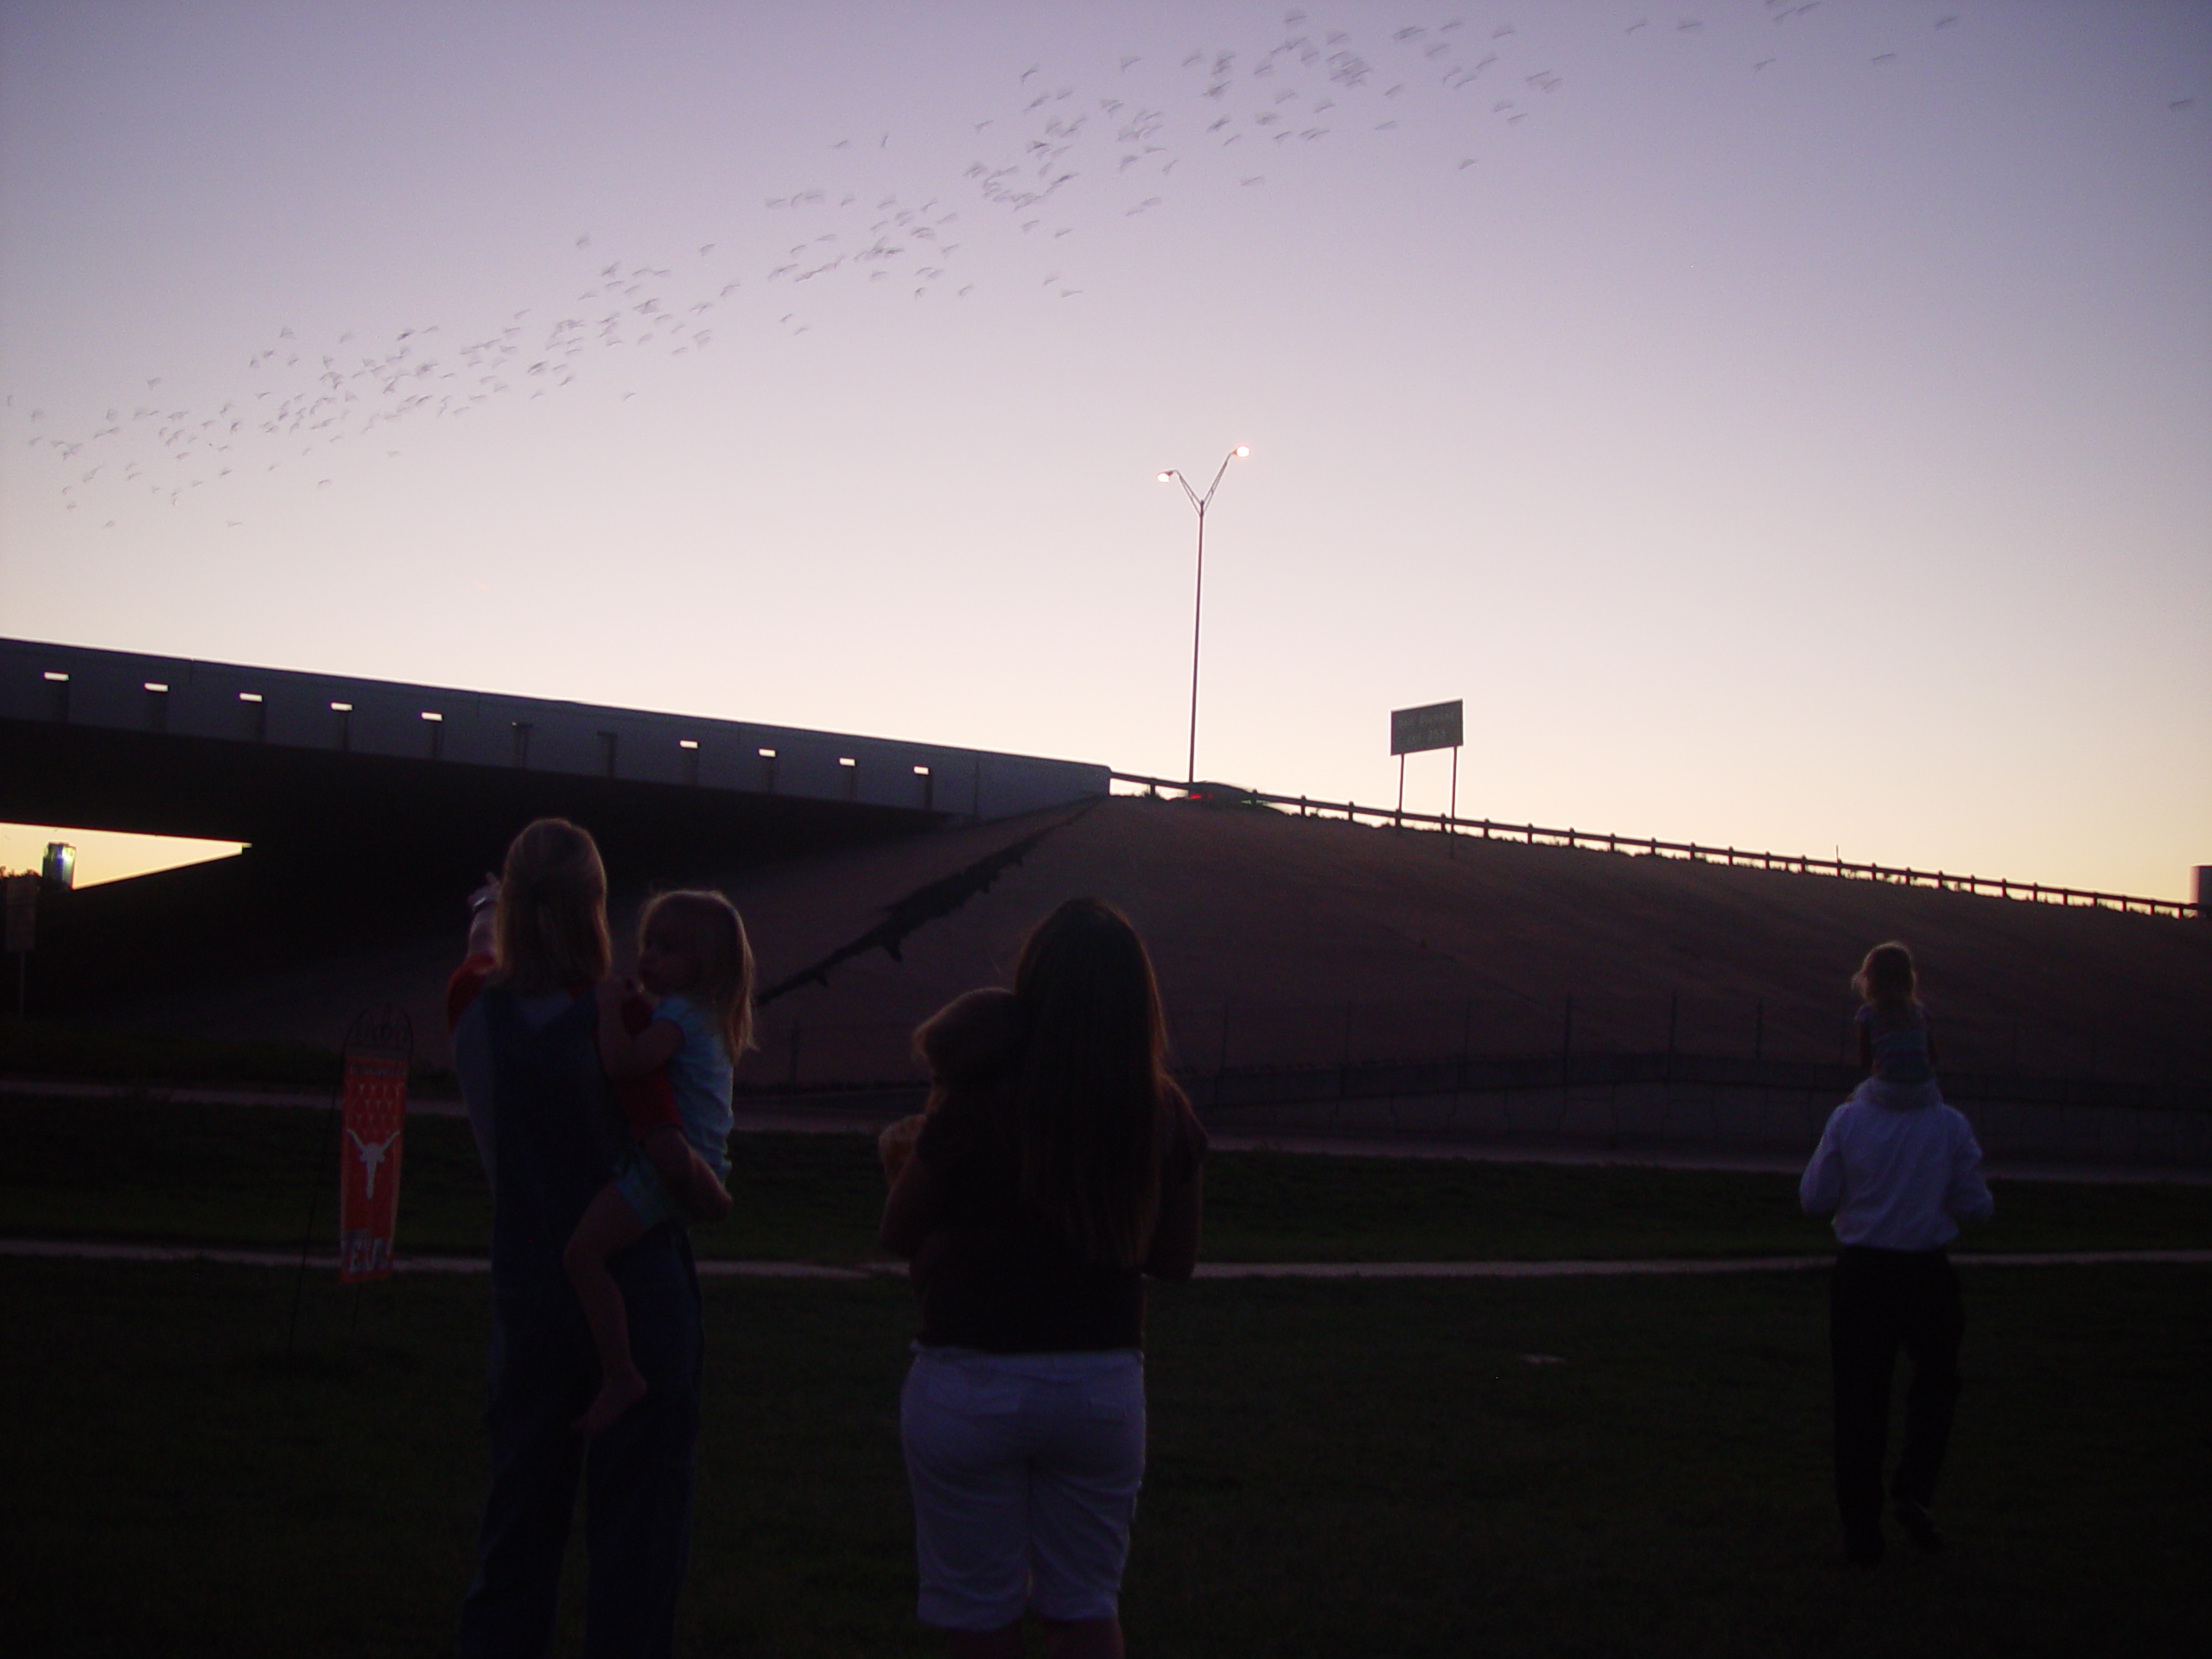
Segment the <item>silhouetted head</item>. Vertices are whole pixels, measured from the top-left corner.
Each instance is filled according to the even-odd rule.
[[[709,1012],[732,1059],[752,1047],[753,960],[741,916],[721,893],[708,890],[676,890],[655,895],[646,905],[639,922],[639,971],[641,982],[656,995],[681,995]]]
[[[545,818],[531,823],[515,837],[507,851],[500,887],[495,928],[497,972],[525,995],[582,988],[605,977],[612,952],[606,915],[606,876],[599,852],[589,833],[564,819]]]
[[[944,1090],[986,1083],[1007,1071],[1019,1057],[1027,1027],[1023,1006],[1014,992],[1001,988],[984,988],[962,994],[922,1024],[915,1033],[915,1051],[935,1085],[926,1110],[940,1103]]]
[[[1907,945],[1891,940],[1870,950],[1851,984],[1865,1001],[1885,1007],[1904,1007],[1913,1004],[1916,995],[1916,976],[1913,957]]]
[[[1028,1028],[1018,1087],[1025,1198],[1088,1262],[1128,1267],[1143,1260],[1158,1213],[1160,1172],[1172,1087],[1163,1073],[1164,1025],[1154,970],[1140,938],[1122,912],[1101,900],[1082,898],[1064,903],[1032,933],[1021,953],[1014,987]]]

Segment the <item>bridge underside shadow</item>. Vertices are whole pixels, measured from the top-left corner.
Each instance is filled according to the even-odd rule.
[[[945,821],[946,815],[887,806],[357,753],[266,749],[173,734],[73,728],[0,721],[0,820],[250,842],[239,856],[63,894],[42,901],[26,1000],[33,1017],[99,1022],[199,981],[369,957],[459,924],[463,899],[523,824],[538,817],[565,816],[593,831],[619,893],[788,857],[914,835]]]

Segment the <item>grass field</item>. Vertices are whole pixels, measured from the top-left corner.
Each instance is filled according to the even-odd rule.
[[[1586,1258],[1813,1253],[1829,1246],[1827,1230],[1798,1213],[1793,1177],[1772,1174],[1244,1154],[1217,1154],[1208,1160],[1205,1255],[1222,1261],[1351,1261]],[[297,1246],[313,1210],[317,1243],[333,1243],[337,1150],[331,1114],[292,1109],[43,1100],[0,1096],[0,1144],[8,1149],[9,1179],[0,1190],[0,1234]],[[869,1141],[858,1135],[742,1135],[733,1142],[734,1214],[695,1236],[702,1255],[850,1263],[872,1259],[883,1187]],[[2212,1243],[2212,1190],[2200,1185],[2001,1183],[1997,1220],[1963,1242],[1974,1251],[2201,1247]],[[407,1125],[399,1230],[401,1253],[482,1252],[488,1236],[488,1198],[466,1125],[458,1119],[416,1116]]]
[[[2202,1385],[2212,1355],[2212,1274],[2149,1268],[1967,1269],[1967,1389],[1942,1506],[1955,1548],[1939,1560],[1898,1551],[1871,1576],[1842,1567],[1827,1491],[1823,1287],[1815,1274],[1638,1281],[1202,1284],[1156,1292],[1151,1330],[1152,1463],[1125,1599],[1133,1652],[1178,1656],[1745,1655],[2194,1655],[2212,1613],[2212,1460]],[[479,1408],[487,1312],[481,1280],[404,1278],[354,1293],[313,1278],[294,1353],[284,1353],[292,1275],[255,1268],[0,1261],[6,1304],[0,1569],[12,1654],[414,1656],[448,1649],[483,1486]],[[894,1414],[912,1312],[898,1283],[711,1282],[709,1385],[696,1555],[678,1642],[684,1655],[893,1655],[939,1650],[912,1620],[909,1530]]]
[[[1871,1578],[1843,1568],[1827,1485],[1824,1286],[1818,1274],[1524,1282],[1216,1282],[1157,1290],[1151,1331],[1152,1462],[1125,1601],[1134,1651],[1171,1656],[2196,1654],[2212,1610],[2212,1449],[2202,1386],[2212,1354],[2212,1270],[2178,1268],[1967,1268],[1967,1391],[1942,1507],[1958,1546],[1940,1561],[1898,1552]],[[415,1655],[448,1648],[484,1487],[479,1410],[488,1313],[482,1280],[414,1276],[349,1291],[311,1273],[292,1335],[293,1273],[209,1266],[4,1261],[0,1594],[10,1653]],[[939,1651],[917,1624],[895,1401],[913,1315],[900,1283],[709,1281],[709,1381],[696,1554],[678,1645],[686,1655],[876,1655]],[[1807,1254],[1827,1245],[1825,1229],[1797,1214],[1789,1176],[1236,1154],[1210,1160],[1206,1255],[1217,1261],[1356,1261]],[[294,1109],[0,1099],[0,1234],[296,1246],[312,1206],[327,1244],[336,1157],[329,1115]],[[743,1135],[734,1144],[736,1215],[697,1236],[702,1255],[850,1262],[871,1259],[882,1183],[861,1136]],[[2012,1183],[1979,1250],[2204,1246],[2212,1241],[2212,1195],[2202,1187]],[[403,1252],[481,1251],[489,1206],[464,1123],[410,1120],[399,1233]]]

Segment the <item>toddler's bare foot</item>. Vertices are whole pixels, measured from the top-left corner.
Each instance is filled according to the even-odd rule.
[[[604,1381],[600,1392],[586,1413],[573,1421],[571,1428],[587,1438],[594,1438],[609,1427],[645,1395],[649,1388],[643,1376],[633,1370],[623,1376],[609,1376]]]

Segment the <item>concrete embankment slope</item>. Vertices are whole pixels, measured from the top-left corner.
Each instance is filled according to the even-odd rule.
[[[896,960],[880,947],[831,965],[823,982],[792,988],[771,1004],[771,1027],[912,1022],[961,988],[1005,975],[1027,926],[1065,896],[1094,893],[1124,906],[1147,936],[1187,1048],[1209,1013],[1230,1009],[1230,1046],[1252,1058],[1335,1058],[1344,1007],[1365,1027],[1387,1006],[1417,1011],[1478,1052],[1524,1029],[1554,1030],[1567,998],[1580,1000],[1580,1039],[1622,1040],[1631,1017],[1656,1022],[1659,1047],[1671,998],[1683,1052],[1713,1046],[1716,1010],[1734,1022],[1724,1039],[1777,1054],[1813,1044],[1832,1060],[1850,972],[1868,944],[1894,936],[1910,941],[1925,963],[1925,995],[1961,1029],[2018,1022],[2025,1060],[2057,1032],[2107,1033],[2097,1065],[2109,1074],[2178,1059],[2212,1007],[2212,925],[1720,865],[1389,830],[1268,811],[1119,798],[1066,818],[982,829],[751,873],[731,884],[752,918],[766,981],[784,980],[865,935],[898,899],[1000,846],[1030,843],[957,908],[905,935]]]
[[[2044,1075],[2158,1081],[2212,1076],[2212,925],[1741,868],[1372,828],[1268,810],[1122,798],[739,869],[656,871],[655,885],[712,880],[746,912],[770,1001],[755,1083],[861,1081],[900,1075],[906,1029],[961,988],[1007,976],[1027,929],[1065,897],[1096,893],[1126,908],[1153,948],[1185,1063],[1204,1068],[1333,1065],[1345,1060],[1459,1054],[1674,1052],[1836,1063],[1851,1001],[1844,982],[1868,944],[1894,936],[1913,944],[1959,1063]],[[415,1010],[424,1054],[440,1054],[436,997],[458,934],[458,893],[452,926],[416,924],[408,936],[316,950],[290,939],[284,959],[201,977],[92,1015],[226,1036],[270,1035],[333,1042],[354,1008],[388,995]]]

